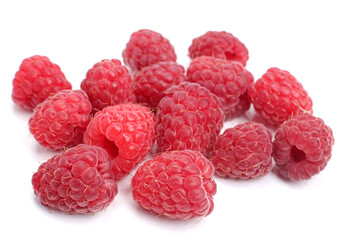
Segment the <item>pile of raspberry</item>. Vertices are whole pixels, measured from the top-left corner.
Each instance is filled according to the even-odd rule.
[[[41,146],[57,152],[54,156],[41,164],[32,178],[34,193],[41,205],[67,213],[96,213],[110,205],[118,193],[117,182],[131,173],[131,188],[133,199],[143,208],[167,218],[185,220],[209,215],[214,210],[214,196],[217,191],[216,178],[244,180],[260,178],[272,172],[289,181],[307,180],[324,170],[331,157],[334,140],[331,128],[320,118],[313,115],[313,101],[301,83],[290,72],[271,66],[257,81],[246,67],[249,56],[248,49],[236,36],[224,31],[210,31],[194,39],[187,51],[191,61],[187,69],[178,63],[174,48],[168,39],[154,31],[143,29],[132,34],[122,54],[124,64],[118,59],[104,59],[96,63],[87,71],[78,89],[74,89],[60,68],[47,57],[37,55],[23,60],[13,80],[12,98],[15,104],[33,113],[28,122],[30,132]],[[257,116],[242,123],[239,117],[246,116],[252,104]],[[223,130],[225,121],[237,122],[232,127]]]

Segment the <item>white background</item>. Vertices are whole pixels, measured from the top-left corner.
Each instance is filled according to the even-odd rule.
[[[206,239],[213,238],[250,239],[359,239],[359,217],[360,213],[359,182],[360,157],[359,153],[360,135],[359,126],[360,8],[355,1],[209,1],[148,1],[0,1],[0,39],[1,129],[0,201],[2,221],[0,239],[100,239]],[[74,89],[78,89],[87,71],[94,63],[107,58],[117,58],[122,60],[121,54],[131,34],[143,27],[160,32],[174,45],[180,63],[186,67],[189,63],[187,50],[193,38],[201,35],[210,30],[225,30],[234,34],[247,46],[250,56],[247,67],[257,80],[269,67],[278,67],[290,71],[303,85],[313,100],[314,115],[323,118],[333,130],[335,138],[333,156],[325,170],[308,181],[293,183],[283,181],[272,172],[259,180],[237,181],[215,177],[219,189],[214,199],[215,208],[212,214],[205,218],[188,221],[172,221],[152,215],[141,209],[132,199],[130,191],[130,175],[118,182],[119,194],[107,210],[93,215],[67,215],[46,209],[37,202],[32,190],[31,177],[41,163],[54,154],[38,145],[29,132],[27,122],[31,114],[16,107],[11,100],[12,80],[22,60],[36,54],[47,56],[61,67]],[[246,118],[242,118],[226,123],[225,127],[233,126]],[[251,118],[253,109],[246,116]]]

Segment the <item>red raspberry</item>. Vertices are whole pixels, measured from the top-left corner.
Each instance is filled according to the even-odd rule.
[[[312,113],[312,100],[300,82],[299,82],[287,71],[276,68],[270,68],[262,77],[249,87],[248,92],[256,112],[263,118],[270,123],[275,125],[279,125],[293,116],[307,112],[308,113]]]
[[[132,71],[136,71],[142,68],[159,62],[166,61],[176,61],[176,54],[174,48],[171,44],[168,39],[164,38],[160,33],[146,29],[142,29],[132,34],[129,41],[126,46],[122,54],[124,62]]]
[[[209,31],[201,36],[193,39],[192,43],[188,50],[189,50],[189,55],[191,59],[201,56],[208,56],[240,62],[244,66],[246,66],[246,63],[249,58],[248,51],[245,45],[237,38],[230,33],[223,31],[218,32],[216,31]]]
[[[129,72],[126,67],[121,64],[120,60],[113,59],[111,60],[103,60],[97,63],[87,72],[86,77],[81,84],[81,89],[87,93],[92,104],[94,109],[101,110],[105,107],[122,103],[126,102],[131,100],[132,94],[132,87],[131,82],[132,80]]]
[[[105,148],[111,157],[113,164],[113,171],[115,175],[115,179],[118,180],[135,168],[138,163],[142,161],[151,150],[155,139],[155,117],[148,108],[137,104],[127,103],[129,104],[121,104],[104,108],[102,111],[96,113],[93,120],[89,125],[84,135],[84,142],[87,144],[99,146]]]
[[[165,95],[165,91],[171,86],[180,84],[182,82],[186,81],[185,71],[183,67],[175,62],[159,62],[161,63],[154,64],[144,68],[134,74],[134,81],[135,87],[134,92],[137,98],[137,102],[144,104],[152,109],[156,108],[160,101]]]
[[[157,144],[161,151],[180,150],[189,149],[198,151],[204,154],[208,154],[208,152],[215,143],[217,137],[223,125],[224,120],[224,116],[219,99],[207,89],[195,83],[182,82],[180,85],[169,88],[165,96],[160,102],[157,109],[156,119],[157,123]]]
[[[30,131],[34,136],[37,142],[38,142],[44,147],[54,150],[60,150],[66,147],[72,147],[82,142],[84,132],[91,119],[91,114],[92,108],[87,96],[86,93],[81,90],[62,90],[44,101],[35,108],[32,116],[29,121],[29,125]]]
[[[38,104],[42,102],[48,97],[64,89],[72,89],[71,83],[67,81],[59,66],[51,62],[48,57],[36,55],[32,57],[24,59],[15,75],[12,84],[13,84],[12,97],[14,103],[27,110],[33,110]]]
[[[187,220],[195,217],[206,216],[212,212],[214,206],[213,201],[213,197],[216,192],[216,184],[213,179],[214,168],[208,160],[199,152],[188,150],[176,151],[162,153],[151,160],[146,161],[136,172],[131,181],[132,191],[134,200],[145,209],[155,212],[157,214],[165,216],[171,219],[176,219]]]
[[[333,134],[331,128],[326,125],[322,119],[313,116],[309,114],[295,116],[286,122],[277,129],[273,143],[273,155],[277,168],[282,176],[291,180],[294,181],[310,179],[314,175],[318,173],[324,169],[331,157],[332,147],[334,144]]]
[[[47,207],[69,213],[95,213],[105,208],[112,202],[118,191],[117,185],[114,180],[111,171],[111,163],[105,150],[98,147],[81,144],[60,154],[54,156],[47,161],[41,164],[38,170],[32,177],[32,183],[35,194],[41,204]]]
[[[252,74],[245,69],[242,65],[236,62],[231,62],[226,60],[203,56],[195,59],[191,62],[187,72],[188,81],[197,83],[208,89],[220,99],[225,115],[227,119],[238,116],[245,112],[250,107],[250,103],[245,101],[241,101],[242,96],[246,93],[248,87],[254,80]],[[246,97],[242,98],[246,100]]]
[[[272,136],[269,130],[264,125],[253,122],[248,122],[236,125],[235,127],[226,129],[224,133],[218,137],[211,159],[217,174],[222,177],[245,179],[252,179],[261,177],[267,174],[272,169]]]

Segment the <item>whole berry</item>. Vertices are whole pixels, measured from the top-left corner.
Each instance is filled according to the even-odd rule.
[[[287,71],[276,68],[270,68],[262,77],[249,87],[248,92],[250,98],[257,113],[268,122],[276,126],[281,124],[293,116],[304,113],[312,113],[312,100],[299,81]]]
[[[14,103],[26,110],[32,110],[40,103],[50,96],[64,89],[72,89],[71,83],[67,81],[64,74],[58,65],[51,62],[48,57],[35,55],[31,57],[24,59],[21,64],[18,71],[16,73],[12,83],[13,87],[12,94],[12,99]]]
[[[130,74],[127,68],[121,64],[120,60],[115,59],[109,60],[104,60],[97,63],[87,72],[86,77],[81,83],[81,89],[85,91],[89,97],[89,99],[93,106],[94,110],[101,110],[105,107],[118,104],[127,102],[132,100],[132,79]]]
[[[160,102],[157,109],[156,119],[157,123],[157,144],[161,151],[182,150],[188,149],[198,151],[204,154],[208,154],[208,152],[216,142],[216,139],[223,125],[224,120],[224,116],[219,99],[207,89],[195,83],[184,82],[179,85],[169,88],[165,96]]]
[[[223,31],[208,31],[203,35],[193,39],[192,43],[188,50],[190,58],[193,59],[200,56],[209,56],[217,58],[240,62],[245,67],[249,57],[248,50],[244,44],[240,40],[230,33]]]
[[[123,59],[125,64],[130,67],[131,71],[136,71],[142,68],[159,62],[166,61],[176,61],[176,54],[173,47],[169,41],[169,40],[162,36],[161,34],[151,30],[146,29],[142,29],[138,31],[131,34],[130,39],[122,53]]]
[[[272,169],[272,136],[269,130],[264,125],[254,122],[246,122],[235,126],[235,127],[226,129],[225,132],[218,137],[214,150],[211,155],[211,161],[215,168],[217,175],[236,179],[252,179],[261,177],[267,174]]]
[[[309,114],[304,114],[295,116],[287,121],[278,128],[275,135],[273,143],[273,156],[279,173],[284,177],[290,180],[294,181],[310,179],[313,175],[317,174],[324,169],[331,157],[334,140],[333,134],[331,128],[326,125],[322,119]]]
[[[208,216],[212,211],[214,206],[213,201],[213,197],[216,192],[216,184],[213,179],[214,168],[208,160],[200,153],[196,151],[187,150],[179,151],[165,152],[158,155],[153,159],[146,161],[143,165],[139,167],[132,179],[131,183],[133,198],[142,207],[157,214],[173,219],[187,220],[195,217]]]
[[[84,135],[84,141],[86,144],[99,146],[104,148],[109,154],[113,164],[112,170],[115,175],[115,179],[118,180],[135,168],[138,163],[141,162],[152,149],[153,144],[155,140],[155,117],[153,114],[147,107],[136,104],[129,103],[127,104],[119,104],[114,106],[110,106],[95,114],[94,118],[89,125]]]
[[[54,209],[67,213],[95,213],[107,207],[112,202],[118,191],[117,185],[114,180],[111,170],[111,163],[105,150],[99,147],[91,146],[80,144],[80,145],[54,156],[45,162],[41,164],[38,170],[32,177],[32,183],[36,197],[42,205]]]
[[[165,96],[165,92],[169,87],[180,84],[182,82],[186,81],[185,71],[183,66],[180,65],[175,62],[170,61],[168,62],[162,62],[145,67],[140,70],[134,74],[134,92],[137,98],[137,102],[145,105],[152,109],[155,109],[159,103],[161,99]]]
[[[30,131],[38,143],[39,143],[44,147],[54,150],[59,150],[71,147],[76,145],[82,143],[83,135],[91,119],[92,107],[85,92],[81,90],[63,90],[51,96],[36,107],[29,121],[29,127]]]
[[[250,104],[244,104],[241,98],[246,92],[248,87],[254,80],[253,75],[240,64],[236,62],[231,62],[227,60],[204,56],[195,59],[191,62],[189,67],[187,70],[187,77],[188,81],[197,83],[208,89],[218,97],[222,105],[225,116],[227,119],[238,116],[245,112],[250,106]]]

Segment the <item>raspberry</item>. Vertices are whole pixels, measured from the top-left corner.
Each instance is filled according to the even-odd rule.
[[[216,184],[213,179],[214,168],[208,160],[199,152],[187,150],[175,151],[162,153],[151,160],[146,161],[143,165],[139,167],[132,179],[131,183],[133,196],[134,199],[140,206],[157,214],[165,216],[171,219],[176,219],[187,220],[195,217],[206,216],[212,212],[214,206],[213,201],[213,197],[216,192]]]
[[[208,154],[208,152],[212,147],[223,125],[224,117],[220,102],[216,96],[207,89],[195,83],[182,82],[180,85],[169,88],[165,96],[160,102],[157,109],[156,119],[157,123],[157,144],[161,151],[180,150],[189,149],[199,151],[204,154]]]
[[[126,102],[131,100],[132,94],[132,87],[131,82],[132,80],[129,72],[126,67],[121,64],[120,60],[113,59],[111,60],[103,60],[97,63],[87,72],[86,77],[81,83],[81,89],[83,90],[88,94],[90,102],[92,103],[94,109],[101,110],[105,107],[122,103]]]
[[[71,83],[67,81],[59,66],[51,62],[48,57],[36,55],[32,57],[24,59],[15,75],[12,84],[13,85],[12,96],[14,103],[27,110],[33,110],[38,104],[42,102],[48,97],[64,89],[72,89]]]
[[[273,143],[273,155],[279,174],[290,180],[294,181],[310,179],[313,175],[317,174],[324,169],[331,157],[332,149],[334,142],[333,134],[331,128],[326,125],[322,119],[313,116],[309,114],[305,114],[295,116],[287,121],[277,129]]]
[[[169,40],[162,36],[161,34],[151,30],[146,29],[142,29],[138,31],[131,34],[130,39],[122,53],[123,59],[125,64],[130,67],[131,71],[136,71],[142,68],[159,62],[166,61],[176,61],[177,57],[173,47],[169,41]]]
[[[85,92],[81,90],[62,90],[44,101],[35,108],[32,116],[29,121],[29,127],[30,131],[38,142],[44,147],[54,150],[60,150],[66,147],[72,147],[82,142],[84,132],[91,119],[91,115],[92,107]]]
[[[249,58],[248,51],[245,45],[237,38],[230,33],[223,31],[218,32],[216,31],[209,31],[201,36],[193,39],[192,43],[188,50],[190,58],[193,59],[200,56],[208,56],[240,62],[245,67]]]
[[[218,137],[211,159],[217,174],[222,177],[226,177],[238,179],[252,179],[262,177],[270,171],[272,167],[272,136],[269,130],[264,125],[253,122],[247,122],[245,123],[236,125],[235,127],[226,129],[224,133]]]
[[[102,111],[96,113],[93,120],[89,125],[84,135],[84,142],[87,144],[103,147],[108,152],[113,163],[113,171],[115,175],[115,179],[118,180],[135,168],[138,163],[142,161],[151,150],[155,139],[155,117],[148,108],[137,104],[127,103],[129,104],[121,104],[104,108]]]
[[[281,124],[292,116],[304,113],[312,113],[312,100],[299,81],[287,71],[276,68],[270,68],[262,77],[249,87],[248,93],[256,111],[260,116],[270,123],[277,126]]]
[[[114,180],[111,171],[111,163],[105,150],[98,147],[81,144],[53,157],[41,164],[37,172],[32,177],[32,183],[35,194],[41,204],[47,207],[69,213],[95,213],[105,208],[112,202],[118,191],[117,185]]]
[[[159,103],[161,99],[165,96],[165,91],[171,86],[180,84],[182,82],[186,81],[185,71],[183,67],[175,62],[159,62],[161,63],[154,64],[144,68],[134,74],[134,81],[135,87],[134,92],[137,98],[137,102],[144,104],[150,108],[155,109]]]
[[[225,60],[211,57],[203,56],[195,59],[191,62],[187,72],[188,81],[197,83],[208,89],[220,99],[226,119],[239,116],[251,107],[249,102],[243,101],[247,97],[241,97],[245,94],[248,87],[254,80],[252,74],[245,69],[242,65],[236,62],[232,62]]]

